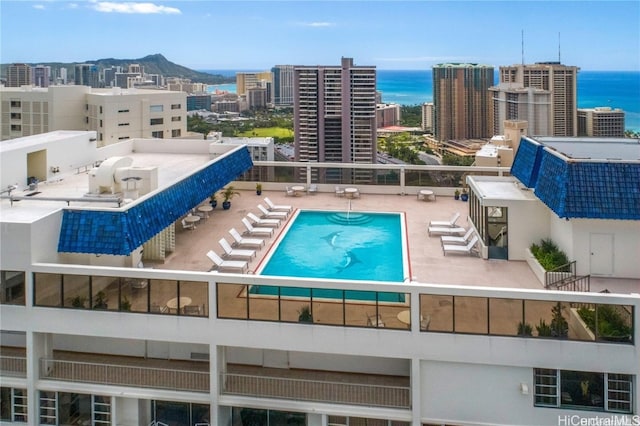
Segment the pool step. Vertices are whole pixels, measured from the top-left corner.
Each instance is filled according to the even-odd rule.
[[[361,225],[370,222],[373,218],[371,215],[354,212],[340,212],[338,213],[334,213],[326,217],[330,222],[343,225]]]

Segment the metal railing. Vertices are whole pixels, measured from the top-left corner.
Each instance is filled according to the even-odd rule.
[[[116,364],[108,364],[60,360],[48,358],[40,358],[40,378],[43,379],[113,385],[201,392],[209,392],[209,372],[169,369]]]
[[[560,266],[552,270],[545,272],[545,284],[546,288],[552,288],[556,290],[583,292],[590,292],[590,275],[582,276],[577,276],[576,269],[576,261],[573,261]]]
[[[411,398],[410,387],[392,386],[311,380],[226,373],[221,373],[220,378],[220,388],[222,394],[267,398],[276,398],[344,404],[398,408],[411,408]]]
[[[12,356],[8,356],[0,355],[0,376],[21,377],[26,377],[26,357]]]
[[[557,290],[579,292],[590,292],[590,274],[585,276],[576,276],[572,278],[566,279],[554,285],[554,288]]]

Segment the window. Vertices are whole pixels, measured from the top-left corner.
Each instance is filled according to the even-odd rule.
[[[172,104],[171,107],[172,110],[179,109],[181,109],[181,104]]]
[[[11,131],[18,131],[18,132],[22,130],[22,129],[21,125],[16,125],[12,124],[11,127]]]
[[[13,388],[7,387],[2,387],[0,390],[0,421],[15,422],[27,423],[27,394],[26,389]]]
[[[103,126],[103,122],[102,118],[99,122],[99,127],[102,128]]]
[[[122,109],[117,111],[119,112],[117,113],[125,113],[129,112],[129,109]]]
[[[21,107],[21,101],[11,101],[11,102],[10,106],[13,107],[17,107],[17,108]]]
[[[171,118],[171,121],[174,122],[180,122],[181,120],[181,116],[175,116]]]
[[[102,114],[103,112],[103,108],[101,105],[99,108],[99,113]]]
[[[534,405],[544,407],[558,407],[575,409],[627,413],[631,413],[632,407],[632,376],[624,374],[603,373],[548,369],[534,369],[535,393]]]
[[[2,292],[0,295],[0,303],[5,304],[14,304],[25,305],[25,273],[18,271],[8,271],[2,270],[0,273],[0,280]]]
[[[172,132],[172,137],[180,137],[181,135],[181,129],[173,129]]]
[[[154,118],[150,119],[150,125],[159,125],[163,124],[163,118]]]
[[[163,131],[155,131],[151,133],[152,138],[163,138]]]
[[[151,105],[150,108],[150,112],[163,112],[163,105]]]
[[[124,140],[129,139],[129,136],[122,136],[117,139],[119,140]]]
[[[131,124],[129,123],[119,123],[118,126],[128,126]]]
[[[11,116],[10,114],[11,119],[21,119],[21,113],[11,113]]]

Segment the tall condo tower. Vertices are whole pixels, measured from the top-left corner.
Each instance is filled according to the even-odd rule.
[[[352,58],[342,58],[340,66],[295,66],[294,71],[294,104],[295,160],[307,162],[376,163],[376,66],[355,66]],[[363,175],[357,179],[366,179]]]
[[[35,86],[42,87],[49,87],[50,80],[51,76],[51,66],[38,65],[33,68],[33,82]]]
[[[75,85],[82,85],[89,86],[95,88],[99,88],[99,72],[97,67],[93,64],[76,64],[74,68],[75,70],[75,74],[74,79]]]
[[[433,68],[433,95],[435,111],[434,118],[435,137],[440,141],[460,139],[487,138],[493,136],[490,127],[492,110],[488,88],[492,86],[494,81],[494,67],[487,65],[464,63],[437,64]]]
[[[32,67],[26,64],[22,63],[15,63],[8,66],[7,70],[6,87],[19,87],[23,85],[28,85],[32,84]]]
[[[534,64],[526,65],[522,64],[499,67],[500,81],[499,85],[491,88],[493,102],[494,116],[493,129],[495,134],[501,134],[500,127],[505,120],[515,119],[529,121],[529,134],[543,136],[573,137],[577,135],[578,128],[577,111],[577,79],[578,67],[563,65],[559,62],[540,62]]]
[[[273,77],[272,91],[273,90],[272,98],[275,105],[293,105],[294,81],[294,65],[276,65],[271,70]]]

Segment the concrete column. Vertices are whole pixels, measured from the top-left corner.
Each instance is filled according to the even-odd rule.
[[[29,423],[34,424],[39,423],[39,396],[35,385],[40,376],[40,358],[51,358],[53,355],[53,336],[48,333],[36,333],[29,330],[26,335],[27,378],[28,417]]]
[[[412,426],[421,426],[421,401],[422,397],[421,392],[421,382],[420,359],[412,358],[411,361],[411,389],[412,411]]]

